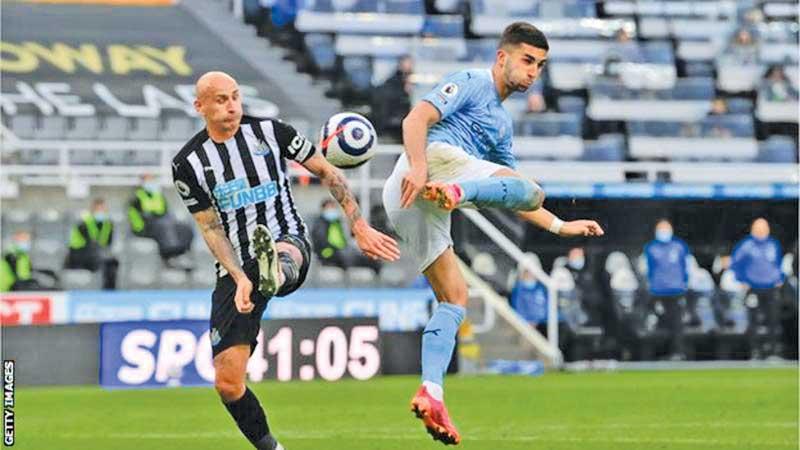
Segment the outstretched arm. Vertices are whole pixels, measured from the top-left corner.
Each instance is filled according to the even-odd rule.
[[[389,261],[396,261],[400,255],[397,245],[394,239],[372,228],[361,215],[359,206],[352,192],[348,186],[345,176],[339,169],[329,163],[321,154],[317,153],[302,164],[317,176],[324,185],[328,186],[331,194],[340,205],[348,221],[358,246],[365,255],[374,259],[383,259]]]
[[[543,207],[532,211],[524,211],[518,213],[521,218],[541,228],[549,231],[562,237],[589,236],[601,236],[605,233],[602,228],[596,221],[590,220],[577,220],[565,222]]]
[[[217,214],[212,207],[192,214],[208,247],[216,259],[228,272],[236,284],[237,288],[234,300],[237,308],[242,313],[249,313],[253,310],[254,306],[250,299],[252,288],[252,283],[246,275],[239,263],[229,239]]]

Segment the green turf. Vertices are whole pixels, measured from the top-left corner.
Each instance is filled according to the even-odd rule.
[[[452,416],[462,432],[463,442],[458,448],[503,450],[518,449],[576,450],[727,449],[761,450],[798,449],[798,372],[793,370],[656,372],[589,374],[549,374],[542,377],[452,377],[447,380],[447,400]],[[250,448],[210,388],[108,391],[93,387],[67,388],[20,388],[17,393],[17,448],[56,450],[160,450],[164,449],[215,450]],[[401,450],[444,448],[433,442],[408,410],[408,402],[417,385],[417,377],[386,377],[365,382],[264,382],[252,387],[268,410],[272,428],[288,450],[320,449]]]

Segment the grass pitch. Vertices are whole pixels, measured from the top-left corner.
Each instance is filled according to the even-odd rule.
[[[451,377],[446,380],[446,401],[463,440],[457,448],[502,450],[531,449],[564,450],[736,449],[747,450],[798,449],[798,370],[768,370],[745,370],[568,374],[548,374],[538,378],[520,377]],[[17,449],[78,450],[221,450],[250,449],[211,388],[109,391],[94,387],[19,388],[16,395]],[[369,381],[266,383],[251,385],[267,410],[272,430],[287,449],[384,450],[441,449],[444,445],[432,441],[407,406],[418,385],[418,377],[384,377]]]

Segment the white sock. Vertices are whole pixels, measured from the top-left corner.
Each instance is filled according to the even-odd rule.
[[[421,384],[423,384],[427,391],[435,400],[439,401],[443,401],[443,389],[441,385],[434,383],[430,381],[425,381]]]

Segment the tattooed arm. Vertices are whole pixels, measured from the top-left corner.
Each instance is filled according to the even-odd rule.
[[[354,236],[359,247],[364,254],[374,259],[381,259],[393,261],[399,258],[399,253],[396,242],[392,238],[381,233],[371,227],[362,216],[357,202],[352,192],[348,186],[347,181],[342,171],[329,163],[321,154],[317,153],[302,164],[319,178],[321,182],[329,188],[331,194],[340,205],[348,221]]]
[[[230,241],[216,212],[212,207],[192,214],[208,247],[218,262],[225,268],[237,285],[236,294],[234,300],[240,313],[250,313],[255,306],[250,300],[253,284],[247,277],[239,263]]]

